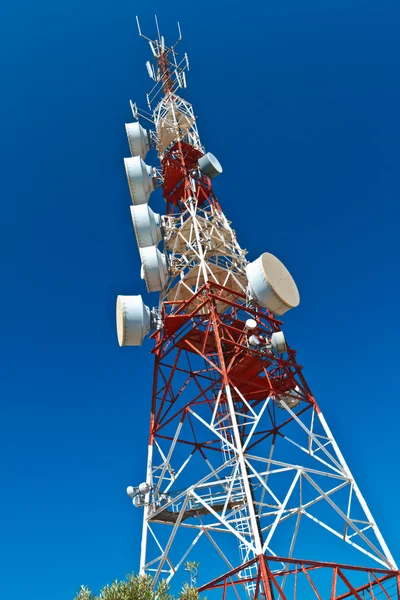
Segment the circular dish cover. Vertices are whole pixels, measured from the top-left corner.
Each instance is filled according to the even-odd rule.
[[[148,204],[144,204],[140,205],[134,205],[130,207],[133,224],[139,248],[156,245],[162,240],[161,223],[161,219],[159,214],[152,211]]]
[[[261,262],[264,273],[275,293],[287,304],[292,307],[298,306],[300,299],[299,293],[296,285],[289,271],[279,259],[270,253],[263,253],[261,256]]]
[[[252,294],[260,305],[279,315],[283,314],[289,310],[299,305],[300,299],[299,293],[296,285],[292,277],[287,269],[280,260],[270,253],[263,253],[257,260],[247,266],[247,274]]]
[[[155,179],[155,172],[153,168],[147,165],[139,156],[134,156],[136,157],[124,158],[125,168],[133,205],[139,205],[147,203],[151,193],[155,188],[157,183]]]
[[[141,258],[144,278],[148,292],[154,292],[161,291],[167,282],[168,274],[168,270],[166,256],[158,250],[156,246],[149,246],[151,247],[139,248]]]
[[[147,131],[137,122],[124,124],[125,126],[131,153],[132,156],[139,156],[144,159],[149,149],[149,140]]]
[[[257,326],[257,322],[253,319],[250,318],[246,320],[245,324],[246,328],[251,330],[256,328]]]
[[[282,331],[277,331],[272,334],[271,338],[271,342],[272,346],[277,353],[281,354],[285,352],[286,352],[287,348],[285,339],[284,335]]]
[[[131,296],[124,296],[118,295],[116,305],[116,318],[118,342],[120,346],[140,346],[145,336],[150,330],[150,309],[143,303],[141,295]]]
[[[200,158],[198,162],[199,167],[202,173],[211,178],[213,178],[219,175],[223,172],[222,166],[216,157],[211,153],[207,153]]]

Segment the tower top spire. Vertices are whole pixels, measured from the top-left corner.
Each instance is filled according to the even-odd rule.
[[[169,52],[174,52],[175,48],[182,39],[182,35],[179,22],[177,22],[178,34],[178,38],[176,42],[170,47],[166,47],[164,36],[161,35],[160,32],[158,20],[155,14],[155,20],[157,32],[157,39],[152,39],[142,33],[138,16],[136,16],[137,25],[140,37],[142,37],[148,41],[153,54],[157,57],[160,53]]]
[[[157,17],[155,14],[155,19],[157,34],[155,39],[150,38],[142,33],[138,16],[136,18],[139,35],[148,41],[153,57],[153,62],[147,61],[146,66],[149,77],[155,82],[154,86],[147,96],[149,108],[151,108],[155,101],[158,101],[160,93],[164,94],[173,93],[179,88],[186,88],[186,80],[185,71],[190,69],[187,54],[178,63],[177,56],[176,47],[182,39],[182,35],[179,22],[177,22],[178,33],[178,37],[173,45],[167,46],[165,42],[165,37],[161,35]]]

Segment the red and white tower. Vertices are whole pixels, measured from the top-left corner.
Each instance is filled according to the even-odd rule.
[[[131,212],[142,263],[142,273],[148,292],[159,292],[158,306],[150,311],[139,296],[119,296],[117,302],[117,327],[120,346],[140,346],[148,332],[153,340],[154,370],[147,468],[144,483],[126,490],[143,512],[140,570],[155,577],[180,580],[186,560],[201,562],[198,589],[214,597],[288,599],[400,598],[400,578],[394,559],[305,379],[294,350],[286,342],[280,317],[299,303],[298,289],[285,266],[269,252],[249,262],[213,192],[212,179],[223,171],[218,161],[202,147],[192,106],[178,94],[186,86],[187,56],[177,60],[176,44],[168,48],[157,27],[157,39],[148,39],[154,61],[145,64],[154,85],[147,97],[149,113],[131,105],[135,122],[126,125],[131,157],[124,160],[132,201]],[[165,215],[156,214],[149,206],[150,195],[160,185],[165,202]],[[149,167],[143,160],[150,149],[157,151],[160,167]],[[139,118],[152,124],[149,133],[139,122]]]

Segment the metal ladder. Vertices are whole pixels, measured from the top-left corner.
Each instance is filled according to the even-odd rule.
[[[235,512],[237,516],[233,525],[236,530],[246,539],[251,539],[251,532],[249,515],[246,506],[244,506]],[[257,565],[255,563],[238,572],[238,576],[243,579],[248,578],[254,578],[254,581],[250,581],[244,584],[249,599],[254,597],[256,585],[255,579],[257,576]],[[246,544],[240,540],[238,540],[238,545],[241,562],[244,563],[254,558],[254,553],[250,550],[248,548]],[[221,441],[221,448],[226,462],[234,458],[234,454],[227,441]],[[245,494],[242,478],[239,478],[239,496],[244,502]],[[227,431],[223,429],[219,432],[225,437],[228,436]],[[223,417],[223,413],[220,413],[220,417]],[[235,494],[236,498],[238,494]]]

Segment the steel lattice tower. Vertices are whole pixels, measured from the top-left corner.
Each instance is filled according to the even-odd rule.
[[[192,106],[176,92],[186,86],[187,56],[177,60],[176,44],[169,48],[158,31],[156,40],[148,39],[154,60],[146,66],[154,85],[147,97],[149,112],[141,111],[131,102],[135,122],[126,125],[131,154],[125,163],[133,204],[131,211],[142,262],[142,276],[149,292],[160,292],[158,307],[150,311],[139,296],[119,296],[117,302],[117,326],[120,345],[140,345],[149,331],[154,342],[154,373],[146,482],[127,490],[135,505],[144,509],[140,569],[156,579],[178,577],[186,560],[201,561],[199,589],[214,597],[288,599],[400,598],[400,578],[392,555],[304,377],[294,350],[286,343],[278,317],[297,305],[300,297],[289,273],[279,260],[267,253],[250,263],[213,192],[211,179],[222,172],[220,164],[201,144]],[[159,185],[167,206],[164,217],[152,212],[148,204],[151,193]],[[160,168],[149,167],[142,161],[152,146],[160,159]],[[152,123],[149,134],[139,123],[139,118]],[[163,253],[156,247],[162,241]]]

